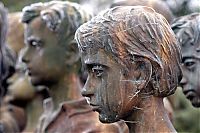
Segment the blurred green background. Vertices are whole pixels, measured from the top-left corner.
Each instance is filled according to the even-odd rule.
[[[52,0],[1,0],[1,2],[3,2],[5,6],[9,9],[9,12],[21,11],[23,7],[32,3],[41,2],[45,2],[50,1]],[[79,2],[79,0],[68,0],[74,2]]]

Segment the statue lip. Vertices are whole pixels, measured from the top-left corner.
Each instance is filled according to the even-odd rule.
[[[28,69],[28,76],[32,76],[32,71],[31,73],[30,69]]]
[[[90,107],[91,106],[93,111],[95,111],[100,112],[101,108],[99,105],[96,105],[92,103],[90,103]]]
[[[32,72],[30,67],[28,67],[27,70],[28,76],[32,76]]]

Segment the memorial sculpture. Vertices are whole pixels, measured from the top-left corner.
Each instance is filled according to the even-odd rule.
[[[41,116],[36,133],[37,132],[57,132],[62,133],[103,132],[127,132],[127,128],[124,122],[114,123],[116,124],[107,125],[100,123],[98,119],[98,114],[92,111],[91,107],[87,104],[85,98],[82,97],[80,91],[82,86],[80,82],[78,73],[80,70],[80,58],[77,44],[74,39],[74,35],[77,28],[82,24],[88,21],[91,17],[86,11],[81,8],[81,6],[75,3],[58,1],[54,1],[50,2],[33,4],[24,8],[23,10],[22,21],[26,25],[25,32],[25,39],[26,45],[25,52],[21,60],[26,63],[30,80],[34,86],[43,85],[48,87],[51,98],[45,99],[44,102],[44,112]]]
[[[181,78],[180,60],[181,62],[180,48],[174,34],[167,21],[163,16],[157,13],[151,7],[137,6],[119,6],[107,10],[99,14],[86,23],[79,27],[76,32],[75,37],[78,44],[81,57],[82,65],[88,72],[88,78],[82,90],[82,95],[88,97],[88,101],[94,111],[98,111],[100,121],[104,123],[112,123],[120,120],[124,120],[128,126],[131,133],[136,132],[176,132],[168,117],[164,108],[163,102],[163,98],[174,93]]]
[[[180,17],[174,20],[174,21],[171,26],[176,35],[182,51],[182,70],[183,76],[181,82],[180,80],[180,84],[187,99],[189,99],[193,106],[196,107],[200,107],[200,70],[200,47],[200,13],[192,13],[192,14]]]

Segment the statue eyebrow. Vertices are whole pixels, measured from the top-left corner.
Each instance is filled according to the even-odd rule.
[[[182,62],[186,61],[185,60],[193,58],[194,59],[200,60],[200,58],[197,57],[193,55],[189,56],[182,57]]]
[[[33,36],[29,36],[31,37],[28,37],[27,41],[30,42],[33,40],[39,42],[41,41],[41,38]]]

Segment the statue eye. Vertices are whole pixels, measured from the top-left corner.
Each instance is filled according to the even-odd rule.
[[[40,47],[41,46],[41,42],[40,41],[32,40],[31,39],[30,44],[32,47]]]
[[[196,61],[192,59],[189,59],[184,61],[184,65],[188,70],[193,71],[196,65]]]
[[[103,66],[99,65],[95,65],[97,66],[93,66],[92,69],[92,73],[94,73],[96,77],[101,77],[104,71],[104,70]]]

